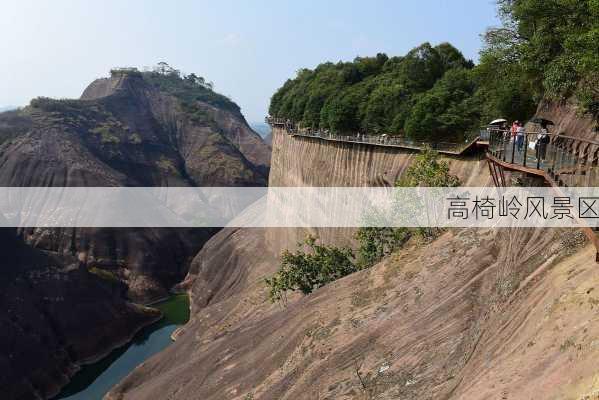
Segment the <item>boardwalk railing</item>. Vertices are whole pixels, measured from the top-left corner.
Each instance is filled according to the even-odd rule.
[[[599,169],[598,165],[599,149],[599,142],[591,140],[562,135],[550,134],[543,141],[539,132],[525,132],[520,138],[513,136],[510,131],[500,130],[491,130],[489,144],[489,155],[505,163],[524,168],[543,171],[559,186],[577,187],[588,187],[599,186]]]
[[[380,135],[368,135],[358,133],[354,135],[344,135],[333,133],[327,130],[317,130],[309,128],[302,128],[297,126],[288,119],[266,117],[266,121],[269,125],[285,130],[288,135],[295,136],[317,138],[322,140],[338,142],[347,142],[399,148],[419,151],[428,146],[440,153],[458,155],[463,153],[478,141],[480,132],[473,133],[469,135],[461,142],[430,142],[413,140],[402,136]]]

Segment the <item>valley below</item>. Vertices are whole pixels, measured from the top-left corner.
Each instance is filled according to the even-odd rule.
[[[28,104],[0,109],[0,341],[0,398],[10,400],[594,400],[599,399],[599,234],[599,198],[584,193],[599,181],[599,0],[495,0],[493,18],[487,2],[432,4],[388,1],[384,6],[292,2],[263,5],[218,3],[62,4],[40,7],[13,2],[1,9],[10,34],[0,75],[10,90],[0,92],[2,104]],[[164,55],[213,74],[219,85],[195,73],[185,73],[160,60],[154,67],[117,67],[96,79],[98,66],[150,60]],[[548,196],[506,199],[506,189],[544,189]],[[431,190],[445,188],[444,197],[427,203],[404,194]],[[377,48],[406,50],[399,54],[348,55]],[[372,189],[364,202],[346,188]],[[492,189],[494,199],[481,199],[473,188]],[[313,194],[330,187],[335,203]],[[70,94],[73,98],[33,97],[37,93]],[[280,194],[251,204],[260,191]],[[389,217],[407,217],[395,225]],[[456,42],[428,42],[443,37]]]
[[[334,282],[306,296],[292,294],[285,305],[268,303],[264,280],[279,268],[281,250],[293,248],[308,234],[315,234],[325,243],[351,246],[355,241],[352,229],[266,229],[225,229],[209,240],[193,261],[183,285],[192,296],[191,320],[182,328],[175,343],[139,367],[108,393],[107,400],[144,399],[157,394],[162,398],[243,399],[397,399],[577,398],[596,390],[597,375],[592,366],[597,355],[596,337],[599,332],[595,292],[599,276],[593,260],[595,249],[580,231],[570,230],[516,229],[452,229],[431,242],[413,242],[370,268]],[[391,185],[414,160],[414,153],[391,151],[381,147],[295,138],[275,129],[269,185],[277,186],[332,186]],[[449,159],[450,170],[467,185],[483,186],[491,183],[486,161],[475,156]],[[327,171],[326,176],[315,171]]]
[[[270,149],[248,126],[237,105],[196,81],[184,80],[179,76],[125,69],[111,71],[110,78],[102,78],[90,84],[81,97],[73,100],[35,99],[25,108],[0,113],[0,185],[9,187],[148,186],[265,186],[268,174]],[[145,334],[166,319],[158,308],[144,306],[170,296],[171,289],[183,279],[195,254],[218,229],[130,228],[1,228],[2,256],[0,282],[0,318],[1,324],[0,389],[8,399],[51,399],[83,368],[86,372],[93,369],[84,366],[112,357],[134,338]],[[139,360],[170,342],[163,329],[161,342],[128,362],[131,369]],[[111,386],[123,375],[112,375]]]

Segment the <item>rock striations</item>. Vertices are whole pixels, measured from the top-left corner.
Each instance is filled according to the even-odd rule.
[[[267,182],[271,150],[248,126],[237,105],[212,90],[174,75],[116,70],[107,78],[95,80],[78,100],[33,99],[29,107],[0,114],[0,186],[264,186]],[[169,289],[184,278],[192,258],[215,230],[197,229],[28,229],[0,230],[2,237],[0,305],[1,337],[0,368],[2,397],[11,399],[48,398],[59,390],[82,363],[95,359],[130,339],[136,331],[160,317],[156,312],[133,303],[142,303],[166,296]]]
[[[267,229],[263,230],[224,230],[211,239],[195,259],[186,282],[192,295],[192,318],[180,333],[176,343],[135,370],[105,397],[109,400],[138,400],[154,397],[174,399],[388,399],[588,398],[598,390],[593,364],[599,355],[597,311],[599,274],[592,261],[594,249],[585,244],[584,235],[575,231],[522,229],[508,230],[452,230],[427,245],[414,243],[371,268],[343,278],[306,296],[292,295],[286,308],[267,303],[263,278],[278,269],[278,256],[283,248],[291,247],[304,232],[292,229]],[[278,186],[391,184],[410,162],[410,153],[389,154],[379,148],[320,142],[314,139],[291,138],[274,131],[270,183]],[[485,160],[453,160],[451,168],[466,184],[479,186],[490,183]],[[351,242],[350,232],[313,231],[333,243]]]

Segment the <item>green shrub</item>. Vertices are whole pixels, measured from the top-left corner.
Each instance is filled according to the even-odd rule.
[[[137,145],[142,143],[142,139],[141,135],[135,132],[129,136],[129,142],[132,144]]]
[[[215,92],[211,83],[206,83],[204,78],[191,74],[183,77],[177,70],[169,69],[162,70],[156,69],[155,71],[147,72],[142,72],[143,79],[158,89],[175,97],[180,101],[183,107],[193,107],[193,103],[200,101],[210,104],[216,107],[238,113],[240,110],[238,105],[225,96]]]
[[[108,123],[104,123],[94,128],[90,129],[90,132],[100,136],[100,140],[102,144],[116,144],[120,143],[120,139],[118,135],[114,126]]]
[[[404,228],[378,227],[363,227],[358,230],[356,237],[360,244],[358,251],[358,263],[364,267],[372,266],[386,256],[401,248],[413,235],[432,237],[439,231],[431,228],[416,228],[412,229]],[[449,167],[447,163],[439,160],[438,153],[429,148],[425,148],[421,153],[416,156],[413,163],[396,183],[397,187],[456,187],[460,185],[459,179],[449,173]],[[418,205],[410,204],[409,207],[418,207]]]
[[[353,253],[351,249],[339,248],[332,246],[319,245],[316,238],[309,236],[304,242],[299,244],[301,247],[297,252],[293,253],[286,250],[282,253],[282,261],[280,270],[269,278],[264,279],[269,290],[269,300],[272,302],[285,301],[287,291],[300,291],[304,294],[308,294],[316,289],[359,270],[360,269],[355,262]]]
[[[407,228],[375,227],[363,227],[358,230],[356,234],[356,238],[360,244],[358,250],[358,264],[363,268],[372,266],[386,256],[392,253],[401,247],[411,236],[411,231]]]

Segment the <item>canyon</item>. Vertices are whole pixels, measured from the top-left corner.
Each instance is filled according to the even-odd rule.
[[[308,295],[292,294],[285,305],[268,303],[264,279],[279,269],[281,251],[294,248],[310,233],[326,244],[355,247],[354,228],[285,228],[201,230],[165,229],[25,229],[1,231],[4,257],[2,283],[2,349],[0,386],[10,399],[51,398],[83,364],[94,361],[131,339],[135,332],[160,318],[158,311],[140,304],[165,296],[171,289],[191,295],[191,320],[173,334],[176,342],[140,365],[106,395],[107,400],[160,398],[183,399],[340,399],[583,398],[599,391],[593,363],[599,354],[597,313],[599,276],[593,261],[595,250],[582,233],[574,230],[506,229],[451,229],[432,241],[414,240],[372,267],[336,281]],[[4,186],[253,186],[293,187],[310,186],[392,186],[405,172],[417,154],[412,151],[291,136],[278,128],[272,131],[272,150],[253,133],[235,107],[198,100],[191,105],[140,74],[119,72],[91,84],[78,101],[39,100],[27,109],[0,114],[0,180]],[[581,118],[574,107],[542,102],[536,115],[556,121],[556,131],[590,137],[596,126],[591,118]],[[459,157],[442,157],[464,186],[489,186],[492,182],[484,155],[475,152]]]
[[[571,230],[525,229],[473,229],[449,230],[432,242],[410,244],[371,268],[338,280],[306,296],[294,294],[285,306],[268,303],[264,279],[278,269],[281,250],[292,249],[310,232],[327,244],[355,245],[352,229],[225,229],[210,239],[196,257],[182,286],[189,291],[192,301],[191,321],[179,331],[175,344],[137,368],[105,397],[109,400],[145,399],[152,396],[175,399],[384,399],[591,398],[599,389],[596,372],[592,367],[599,354],[597,312],[599,275],[594,259],[595,249],[580,231]],[[269,184],[273,186],[391,186],[413,160],[413,153],[357,144],[325,142],[314,138],[293,137],[274,129]],[[480,186],[492,184],[485,160],[475,156],[447,159],[452,173],[460,177],[463,185]],[[582,121],[572,108],[542,105],[537,113],[557,121],[557,130],[568,131],[573,123],[591,130],[594,124],[591,118]]]
[[[264,186],[268,175],[270,149],[248,125],[236,104],[206,87],[184,81],[182,77],[128,69],[111,71],[111,76],[93,81],[78,100],[34,99],[27,108],[0,113],[0,185],[16,187],[131,186]],[[40,228],[23,227],[16,229],[2,228],[2,269],[0,297],[1,344],[0,363],[0,388],[8,399],[46,399],[56,394],[82,365],[97,360],[130,340],[138,330],[162,317],[158,311],[143,305],[166,297],[173,286],[184,278],[194,255],[218,229],[184,229]]]

